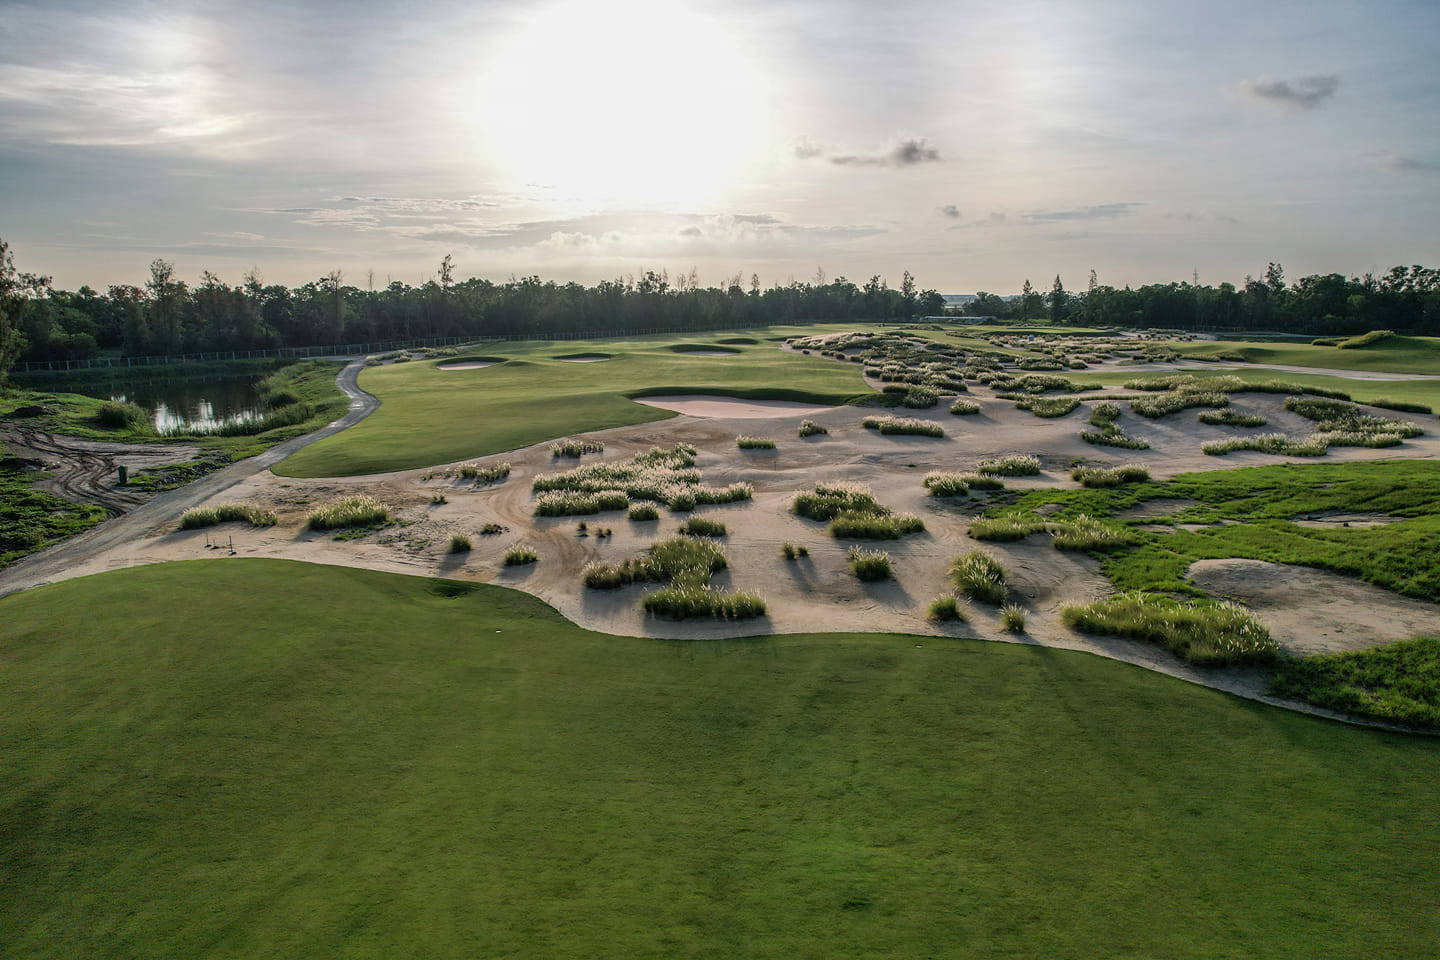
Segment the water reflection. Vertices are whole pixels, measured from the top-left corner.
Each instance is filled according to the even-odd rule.
[[[168,379],[152,378],[128,381],[107,381],[75,389],[85,395],[133,403],[147,411],[157,432],[166,433],[192,428],[205,429],[219,425],[262,416],[264,411],[255,386],[261,377],[256,375],[227,376]]]

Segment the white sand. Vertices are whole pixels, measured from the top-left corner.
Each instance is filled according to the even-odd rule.
[[[818,415],[838,408],[827,406],[818,406],[792,401],[764,400],[749,400],[699,395],[677,395],[671,396],[636,398],[634,402],[654,407],[675,411],[688,416],[703,418],[762,419]]]
[[[484,368],[495,365],[501,361],[466,361],[462,362],[437,364],[437,369],[446,371],[476,369]]]
[[[1352,577],[1306,567],[1242,559],[1201,560],[1191,565],[1188,576],[1198,586],[1217,595],[1245,602],[1283,647],[1298,653],[1327,653],[1360,649],[1419,635],[1440,635],[1440,605],[1402,596]]]

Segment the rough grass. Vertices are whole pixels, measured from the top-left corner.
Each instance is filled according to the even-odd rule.
[[[1013,633],[1022,633],[1026,630],[1027,614],[1024,608],[1014,603],[1006,603],[999,609],[1002,625],[1006,631]]]
[[[533,509],[534,516],[549,517],[591,515],[608,510],[623,510],[630,506],[629,497],[621,490],[602,490],[594,492],[557,491],[545,493],[536,499]]]
[[[781,545],[781,554],[786,561],[793,561],[808,557],[809,553],[807,546],[786,542]]]
[[[828,529],[832,536],[841,539],[896,539],[925,530],[924,522],[915,514],[883,513],[860,511],[843,511],[832,520]]]
[[[652,504],[638,504],[631,507],[628,513],[628,519],[632,521],[641,522],[658,521],[658,511]]]
[[[999,605],[1007,599],[1006,571],[1001,563],[982,551],[973,551],[959,557],[953,561],[949,569],[949,575],[954,587],[972,600]]]
[[[1251,702],[1084,653],[1018,644],[846,633],[680,642],[603,635],[578,628],[535,597],[501,587],[276,560],[220,559],[145,566],[71,580],[0,600],[5,656],[0,686],[7,894],[2,908],[6,960],[70,957],[223,958],[456,956],[853,958],[929,956],[1206,958],[1426,957],[1435,943],[1433,876],[1440,742],[1351,727]],[[1216,891],[1247,891],[1216,910]]]
[[[961,416],[978,414],[981,410],[981,404],[975,401],[964,398],[957,398],[949,408],[949,412],[953,415]]]
[[[1440,638],[1421,637],[1366,650],[1293,658],[1281,658],[1268,691],[1277,696],[1296,699],[1365,717],[1429,728],[1440,728]]]
[[[700,618],[734,620],[761,617],[768,611],[765,601],[755,593],[719,591],[706,584],[694,583],[677,583],[644,596],[643,607],[648,613],[668,619],[679,620]]]
[[[690,517],[678,528],[678,532],[683,535],[698,537],[723,537],[727,535],[727,528],[725,524],[719,521],[700,517]]]
[[[276,514],[272,511],[245,504],[225,503],[212,506],[189,509],[182,514],[179,524],[180,529],[194,529],[213,526],[224,522],[239,521],[255,527],[274,527],[278,521]]]
[[[969,479],[972,475],[950,472],[933,472],[926,475],[922,482],[929,495],[936,497],[952,497],[967,496],[971,485]]]
[[[830,521],[843,512],[882,512],[888,509],[879,504],[870,489],[862,484],[843,481],[817,484],[814,490],[797,494],[792,500],[791,509],[796,515],[819,521]]]
[[[982,517],[972,521],[967,534],[974,539],[993,542],[1011,542],[1020,540],[1045,528],[1045,523],[1041,520],[1013,515],[1005,515],[996,517]]]
[[[1130,401],[1131,410],[1139,415],[1154,419],[1164,417],[1182,410],[1197,407],[1217,408],[1227,406],[1230,402],[1227,394],[1222,392],[1198,392],[1183,391],[1165,393],[1150,397],[1137,398]]]
[[[361,495],[343,498],[309,514],[307,524],[310,529],[319,531],[378,526],[389,522],[392,518],[391,510],[373,497]]]
[[[801,422],[798,429],[798,436],[802,438],[819,435],[824,435],[828,434],[828,430],[824,427],[815,423],[814,421],[807,419]]]
[[[686,577],[694,578],[699,577],[702,583],[712,574],[726,567],[727,561],[724,551],[710,539],[677,536],[651,545],[644,554],[616,563],[591,563],[582,572],[582,579],[586,586],[595,589],[613,589],[637,582],[667,582]]]
[[[868,550],[857,547],[851,547],[847,555],[848,569],[858,580],[869,582],[887,580],[893,578],[893,568],[891,559],[888,553],[882,551]]]
[[[1395,336],[1393,331],[1380,329],[1382,330],[1372,330],[1364,334],[1341,340],[1334,345],[1339,349],[1359,349],[1371,346]]]
[[[477,485],[492,484],[500,482],[508,478],[511,471],[511,465],[508,461],[492,465],[464,464],[459,469],[459,474],[462,478],[473,480]]]
[[[95,420],[100,426],[110,429],[120,429],[137,433],[148,432],[151,428],[151,422],[145,410],[136,404],[119,401],[106,401],[100,405],[95,415]]]
[[[738,435],[735,441],[738,448],[742,450],[776,450],[776,442],[771,438],[743,435]]]
[[[469,536],[462,534],[453,534],[450,538],[448,546],[448,552],[452,554],[467,553],[473,549],[473,542]]]
[[[556,443],[551,446],[552,458],[578,458],[588,454],[604,453],[604,442],[581,440],[571,438]]]
[[[1279,653],[1279,647],[1266,629],[1245,610],[1231,603],[1185,602],[1154,594],[1129,593],[1081,606],[1066,607],[1061,613],[1065,624],[1075,630],[1112,635],[1162,645],[1188,662],[1208,666],[1272,662]]]
[[[1199,422],[1209,425],[1219,425],[1245,427],[1257,427],[1265,425],[1267,421],[1265,417],[1255,414],[1244,413],[1228,409],[1208,410],[1201,412],[1198,416]]]
[[[1036,397],[1025,399],[1017,402],[1016,406],[1020,409],[1026,410],[1041,418],[1057,418],[1067,415],[1075,410],[1079,405],[1080,401],[1073,397]]]

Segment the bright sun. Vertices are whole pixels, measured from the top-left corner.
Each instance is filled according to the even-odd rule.
[[[542,183],[581,201],[659,204],[713,201],[723,196],[771,146],[768,94],[758,70],[723,22],[670,4],[635,0],[604,3],[562,2],[541,12],[505,44],[485,74],[485,109],[479,118],[486,150],[516,183]]]

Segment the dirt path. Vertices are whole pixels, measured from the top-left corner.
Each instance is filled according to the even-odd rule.
[[[144,469],[193,460],[199,451],[191,445],[131,444],[85,440],[45,431],[26,425],[17,425],[0,434],[0,440],[14,456],[45,462],[49,475],[36,483],[40,488],[74,502],[101,506],[112,518],[125,513],[149,499],[151,494],[142,488],[129,489],[116,486],[117,468],[122,465],[134,472]]]
[[[380,401],[358,387],[357,378],[364,362],[354,360],[337,375],[337,385],[350,399],[350,408],[343,417],[315,431],[277,445],[253,457],[235,463],[176,490],[163,493],[120,514],[104,504],[113,517],[86,532],[33,555],[0,572],[0,596],[43,585],[108,550],[174,529],[179,515],[277,463],[303,447],[334,434],[362,420],[377,408]],[[88,502],[102,502],[91,497],[96,476],[114,476],[114,461],[98,455],[80,460],[73,473],[74,493],[65,495]],[[70,445],[84,442],[63,438]],[[117,508],[126,502],[114,499]]]

